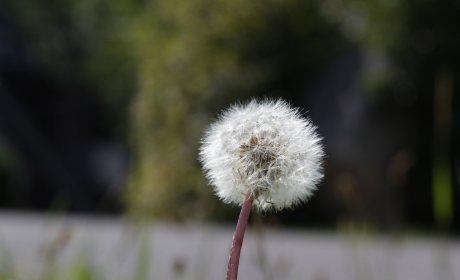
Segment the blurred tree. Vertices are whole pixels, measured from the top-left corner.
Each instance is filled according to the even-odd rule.
[[[28,53],[46,67],[47,74],[60,83],[78,82],[93,90],[85,94],[102,104],[105,120],[100,128],[107,134],[122,137],[128,130],[135,156],[126,199],[127,207],[132,213],[180,218],[209,213],[215,199],[211,194],[211,188],[207,187],[196,158],[200,137],[205,127],[216,112],[239,98],[262,95],[290,95],[296,100],[294,90],[313,80],[317,71],[343,43],[336,30],[322,19],[315,3],[296,0],[284,1],[275,0],[265,1],[167,1],[156,0],[132,1],[83,0],[46,1],[18,0],[4,3],[5,9],[24,37]],[[131,117],[127,118],[125,112],[130,107]],[[125,125],[121,127],[111,127],[112,123]]]
[[[66,0],[61,1],[51,0],[40,1],[26,0],[3,1],[3,17],[12,23],[22,38],[27,55],[26,59],[31,63],[37,63],[45,66],[45,76],[50,77],[58,84],[80,84],[91,90],[87,92],[80,91],[80,95],[90,97],[103,106],[103,123],[117,124],[117,127],[104,125],[99,128],[107,135],[112,136],[123,137],[127,131],[127,111],[130,98],[135,89],[136,71],[136,64],[130,48],[127,28],[132,15],[133,4],[129,1],[86,0],[82,1]]]
[[[251,96],[289,94],[297,87],[306,85],[305,77],[313,78],[318,69],[339,46],[342,42],[336,31],[322,20],[313,2],[303,1],[239,1],[229,0],[211,1],[196,0],[192,1],[145,1],[142,8],[134,20],[131,31],[134,37],[133,51],[138,55],[139,67],[139,89],[133,103],[133,142],[137,157],[127,194],[127,200],[130,211],[137,213],[183,218],[204,215],[219,215],[213,204],[217,199],[212,196],[211,188],[207,186],[197,161],[199,141],[205,127],[217,111],[238,99]]]
[[[458,32],[460,3],[454,0],[395,1],[329,0],[318,1],[282,0],[251,1],[231,0],[204,1],[124,0],[119,1],[97,0],[41,0],[1,1],[2,16],[15,24],[28,54],[26,61],[38,60],[55,83],[71,85],[79,84],[90,90],[77,90],[79,94],[99,104],[104,118],[98,126],[100,134],[130,141],[134,154],[134,159],[125,199],[127,210],[136,215],[182,218],[212,214],[221,218],[231,211],[213,196],[201,173],[197,157],[200,136],[214,114],[236,100],[256,96],[282,96],[291,100],[299,107],[304,107],[304,93],[319,75],[324,65],[331,64],[344,49],[351,49],[364,57],[360,70],[360,79],[374,105],[372,117],[386,116],[379,129],[395,138],[404,135],[397,148],[388,143],[381,143],[381,149],[394,150],[387,160],[390,177],[385,187],[385,164],[365,161],[376,156],[362,157],[363,148],[353,155],[357,169],[383,183],[378,188],[354,173],[336,179],[345,183],[363,181],[362,188],[375,190],[373,201],[364,195],[362,200],[375,220],[384,216],[378,208],[387,204],[403,212],[407,221],[427,224],[437,219],[438,223],[448,224],[459,219],[458,196],[459,192],[454,163],[460,162],[458,80],[460,36]],[[440,119],[451,109],[448,121],[435,126],[435,111],[433,104],[436,83],[438,92],[442,92],[438,108]],[[9,178],[9,167],[0,163],[0,177]],[[355,74],[343,73],[344,79],[353,79]],[[402,205],[393,206],[400,196]],[[328,162],[338,161],[332,154]]]
[[[56,207],[80,211],[113,211],[119,207],[115,197],[123,177],[127,173],[128,157],[123,142],[127,142],[128,121],[127,112],[130,96],[134,93],[135,83],[134,61],[123,38],[123,32],[117,33],[122,27],[122,18],[128,14],[130,6],[122,2],[110,6],[108,1],[20,1],[0,1],[0,118],[1,148],[9,151],[7,160],[9,176],[1,176],[11,183],[0,183],[0,192],[9,194],[0,202],[0,206],[46,209]],[[21,164],[13,168],[12,161],[15,157]]]
[[[413,223],[425,223],[429,220],[434,220],[438,226],[449,227],[455,219],[457,225],[460,220],[458,172],[456,177],[454,171],[460,160],[459,148],[460,108],[457,89],[460,61],[460,36],[458,29],[460,22],[460,3],[454,0],[436,1],[432,0],[418,1],[382,1],[368,2],[356,0],[337,1],[329,0],[322,5],[336,8],[327,10],[337,11],[337,5],[342,5],[342,13],[337,20],[345,34],[360,45],[364,52],[374,57],[384,57],[384,63],[374,63],[375,67],[364,68],[367,72],[362,75],[364,80],[381,104],[401,119],[410,119],[411,135],[407,144],[415,148],[420,157],[415,166],[404,191],[404,211],[407,219]]]

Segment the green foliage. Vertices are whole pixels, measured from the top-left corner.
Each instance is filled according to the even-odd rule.
[[[199,140],[205,127],[216,112],[237,99],[263,95],[286,95],[294,97],[298,90],[313,80],[318,70],[343,41],[335,28],[324,21],[315,2],[295,0],[244,1],[214,0],[171,1],[157,0],[131,1],[83,0],[46,1],[18,0],[7,4],[7,9],[15,15],[17,26],[27,39],[29,51],[47,67],[48,74],[67,82],[69,78],[87,85],[104,106],[108,124],[121,124],[122,128],[107,126],[112,134],[130,132],[128,137],[135,153],[132,172],[125,200],[128,210],[136,215],[161,216],[180,218],[211,213],[216,199],[212,196],[211,187],[207,186],[196,159]],[[129,118],[126,113],[129,107]]]
[[[141,228],[140,232],[141,236],[140,237],[139,252],[136,267],[135,274],[133,279],[136,280],[147,280],[149,276],[149,268],[150,270],[149,264],[151,260],[151,248],[150,243],[148,239],[148,232],[147,228],[143,227],[145,228]]]
[[[322,1],[282,0],[251,1],[233,0],[206,1],[126,0],[117,1],[99,0],[44,0],[18,0],[2,3],[20,31],[30,54],[46,67],[47,74],[63,82],[86,84],[88,90],[86,95],[98,99],[104,108],[107,133],[129,140],[134,153],[132,169],[124,201],[130,213],[140,216],[157,216],[178,218],[212,215],[224,217],[233,210],[216,200],[205,181],[196,158],[199,141],[205,127],[220,109],[237,100],[255,96],[269,95],[283,96],[295,102],[302,98],[303,90],[313,81],[322,68],[336,53],[351,45],[372,58],[381,58],[385,63],[364,67],[363,80],[382,102],[392,108],[399,106],[397,101],[413,96],[414,112],[423,113],[432,109],[434,72],[443,65],[450,69],[458,69],[460,40],[457,30],[459,1],[398,1],[326,0]],[[431,131],[430,117],[419,130]],[[432,150],[427,139],[421,146],[425,150]],[[442,181],[450,180],[446,174]]]
[[[78,260],[73,266],[71,270],[72,277],[70,278],[73,280],[94,280],[99,279],[101,278],[97,277],[95,272],[88,262],[85,260]]]
[[[4,244],[0,243],[0,279],[13,279],[16,274],[16,272],[11,258],[10,253],[4,245]]]
[[[339,41],[337,34],[321,19],[313,2],[297,1],[196,1],[146,1],[142,10],[133,25],[134,51],[138,56],[139,65],[138,80],[138,92],[133,101],[132,113],[133,119],[133,143],[138,155],[133,171],[127,195],[128,206],[133,213],[184,218],[211,213],[215,199],[211,194],[211,188],[207,186],[196,160],[199,142],[204,129],[217,110],[240,98],[277,93],[293,93],[310,78],[331,52]]]
[[[117,128],[112,126],[105,128],[108,134],[120,137],[127,133],[127,110],[130,98],[134,94],[136,71],[136,65],[130,49],[127,27],[127,23],[132,17],[132,5],[129,1],[85,0],[81,1],[67,0],[60,1],[50,0],[40,1],[24,0],[2,2],[6,12],[10,14],[10,19],[22,37],[28,55],[38,62],[45,72],[45,76],[52,77],[57,84],[84,85],[80,92],[81,96],[98,100],[102,104],[105,123],[117,124]]]

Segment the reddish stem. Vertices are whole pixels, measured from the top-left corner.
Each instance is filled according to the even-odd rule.
[[[237,280],[239,260],[245,231],[248,219],[252,206],[253,202],[253,198],[250,191],[247,192],[240,214],[236,229],[233,238],[233,242],[231,250],[230,255],[227,272],[227,280]]]

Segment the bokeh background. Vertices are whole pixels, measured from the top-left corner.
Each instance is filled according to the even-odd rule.
[[[314,122],[323,138],[326,152],[325,177],[314,198],[303,207],[261,217],[262,223],[272,227],[318,229],[336,232],[350,224],[360,224],[382,233],[458,234],[460,227],[460,102],[459,97],[460,51],[460,2],[455,0],[383,0],[373,1],[351,0],[267,0],[261,1],[219,0],[213,1],[109,0],[1,0],[0,5],[0,209],[4,211],[36,211],[47,213],[126,216],[141,220],[156,219],[184,222],[235,223],[240,209],[222,203],[214,196],[201,171],[197,156],[200,138],[205,128],[220,111],[234,102],[257,97],[282,98],[288,100]]]

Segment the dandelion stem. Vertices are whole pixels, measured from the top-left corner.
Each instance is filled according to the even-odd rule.
[[[239,260],[245,231],[247,224],[248,219],[252,206],[253,202],[253,198],[251,195],[251,191],[247,192],[240,214],[236,229],[233,238],[233,242],[231,250],[230,255],[227,272],[227,280],[237,280]]]

